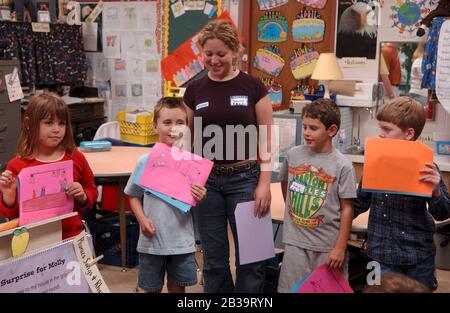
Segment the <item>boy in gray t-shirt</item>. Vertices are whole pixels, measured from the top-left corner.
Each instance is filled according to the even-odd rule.
[[[185,213],[155,196],[134,183],[135,178],[147,161],[150,154],[146,154],[139,158],[136,167],[127,184],[125,192],[130,198],[131,208],[139,223],[141,232],[139,237],[137,249],[139,257],[138,287],[147,292],[161,292],[164,284],[165,273],[167,272],[167,287],[169,292],[180,293],[185,291],[185,286],[190,286],[197,283],[197,275],[194,255],[195,251],[195,241],[193,223],[191,212]],[[159,142],[171,145],[176,144],[181,138],[177,129],[181,125],[187,125],[187,112],[180,99],[167,97],[161,99],[155,107],[154,112],[154,122],[159,138]],[[206,188],[195,183],[191,188],[191,194],[198,204],[206,197]]]
[[[279,280],[278,292],[290,292],[293,285],[325,262],[329,268],[339,268],[346,274],[347,270],[346,249],[353,217],[353,208],[352,199],[356,197],[356,188],[354,170],[351,162],[332,146],[332,140],[338,131],[340,124],[340,113],[336,104],[328,99],[319,99],[305,106],[302,112],[303,134],[305,145],[292,148],[288,152],[279,175],[282,189],[286,204],[284,221],[283,238],[285,249]]]

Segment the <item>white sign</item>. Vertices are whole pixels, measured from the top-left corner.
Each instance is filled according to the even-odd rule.
[[[32,23],[32,31],[35,32],[46,32],[46,33],[50,32],[50,24],[48,23]]]
[[[367,58],[365,57],[345,57],[341,59],[342,61],[341,66],[347,68],[364,67],[366,66]]]
[[[450,21],[448,20],[443,23],[441,28],[439,36],[438,49],[436,69],[436,93],[439,100],[445,110],[450,114],[450,86],[449,82],[450,78],[450,46],[448,43],[450,40]]]
[[[10,102],[13,102],[20,99],[24,98],[23,92],[21,86],[18,74],[18,70],[15,66],[14,69],[12,73],[8,74],[5,75],[5,80],[7,88],[9,98]]]
[[[73,245],[72,240],[68,240],[43,250],[16,258],[6,260],[0,263],[0,293],[86,293],[90,292],[89,286],[81,271]]]
[[[82,270],[85,278],[92,292],[99,293],[110,293],[110,291],[103,279],[96,265],[94,264],[90,264],[93,258],[92,255],[91,250],[88,244],[86,233],[82,232],[77,236],[73,239],[73,243],[76,255]]]

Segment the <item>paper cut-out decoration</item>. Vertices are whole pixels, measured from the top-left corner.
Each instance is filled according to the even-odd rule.
[[[337,269],[330,270],[325,263],[315,270],[305,278],[304,277],[300,283],[295,285],[300,285],[296,292],[299,293],[352,293],[354,292],[345,278],[341,272]]]
[[[283,5],[289,2],[287,1],[289,0],[257,0],[260,10],[269,10]]]
[[[325,30],[325,22],[321,18],[320,14],[317,11],[305,10],[299,13],[296,18],[293,22],[292,26],[292,30],[293,40],[297,42],[308,43],[313,43],[322,41],[324,36]]]
[[[256,55],[253,62],[254,67],[259,70],[267,74],[275,76],[279,76],[285,63],[284,59],[281,57],[280,52],[278,47],[274,45],[269,46],[261,48],[257,50]]]
[[[26,252],[28,246],[29,240],[29,232],[27,228],[26,227],[22,227],[22,228],[17,229],[13,232],[12,243],[11,241],[12,256],[14,257],[19,256]]]
[[[327,0],[298,0],[296,1],[307,6],[320,9],[324,7],[326,4]]]
[[[414,141],[371,137],[366,139],[364,168],[363,171],[362,190],[369,192],[378,192],[411,195],[425,197],[431,197],[432,191],[432,184],[427,182],[419,181],[424,174],[419,173],[421,169],[427,169],[425,163],[433,163],[433,150],[429,147],[422,143]]]
[[[319,57],[319,53],[312,48],[308,48],[299,48],[294,50],[294,54],[291,56],[290,63],[291,68],[294,78],[298,80],[311,76],[316,64]]]
[[[305,79],[300,81],[300,83],[296,87],[291,90],[290,95],[290,100],[305,100],[305,94],[310,92],[314,93],[314,86],[310,86],[309,83],[309,79]]]
[[[258,41],[263,42],[283,42],[287,40],[288,24],[286,18],[279,13],[281,12],[268,12],[261,16],[257,25],[257,37]]]
[[[280,108],[282,104],[282,88],[281,84],[278,83],[273,80],[273,78],[262,78],[262,82],[266,87],[267,88],[270,101],[271,101],[272,107],[274,109]]]
[[[397,28],[400,34],[404,33],[413,34],[419,27],[422,19],[430,12],[430,8],[427,5],[424,0],[408,0],[406,1],[397,1],[390,7],[391,13],[389,17],[392,23],[392,28]]]

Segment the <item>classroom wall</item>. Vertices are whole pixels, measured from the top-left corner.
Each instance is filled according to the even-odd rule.
[[[434,149],[433,134],[434,132],[450,134],[450,114],[444,110],[441,104],[438,103],[435,108],[436,110],[434,120],[427,120],[423,132],[419,139],[420,140]],[[353,137],[357,136],[358,116],[359,114],[361,118],[360,122],[361,128],[361,134],[360,132],[361,143],[364,143],[365,138],[368,136],[378,136],[378,124],[376,118],[376,108],[372,108],[371,111],[363,108],[355,108],[353,118]],[[450,157],[447,157],[447,162],[450,162]]]

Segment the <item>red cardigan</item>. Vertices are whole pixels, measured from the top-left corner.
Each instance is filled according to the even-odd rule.
[[[94,177],[91,169],[83,154],[77,150],[74,150],[71,156],[67,151],[61,161],[73,160],[73,178],[74,182],[78,182],[82,185],[83,189],[87,196],[87,202],[83,207],[78,201],[74,200],[74,211],[78,212],[78,215],[62,220],[62,227],[63,239],[70,238],[78,234],[82,231],[83,227],[81,218],[82,210],[93,205],[97,198],[98,192],[94,181]],[[40,165],[47,164],[34,159],[24,159],[17,156],[8,162],[6,169],[12,172],[13,176],[17,176],[23,168]],[[10,219],[18,217],[19,213],[17,191],[16,194],[16,201],[12,207],[7,207],[3,201],[3,197],[1,197],[0,204],[0,215]]]

